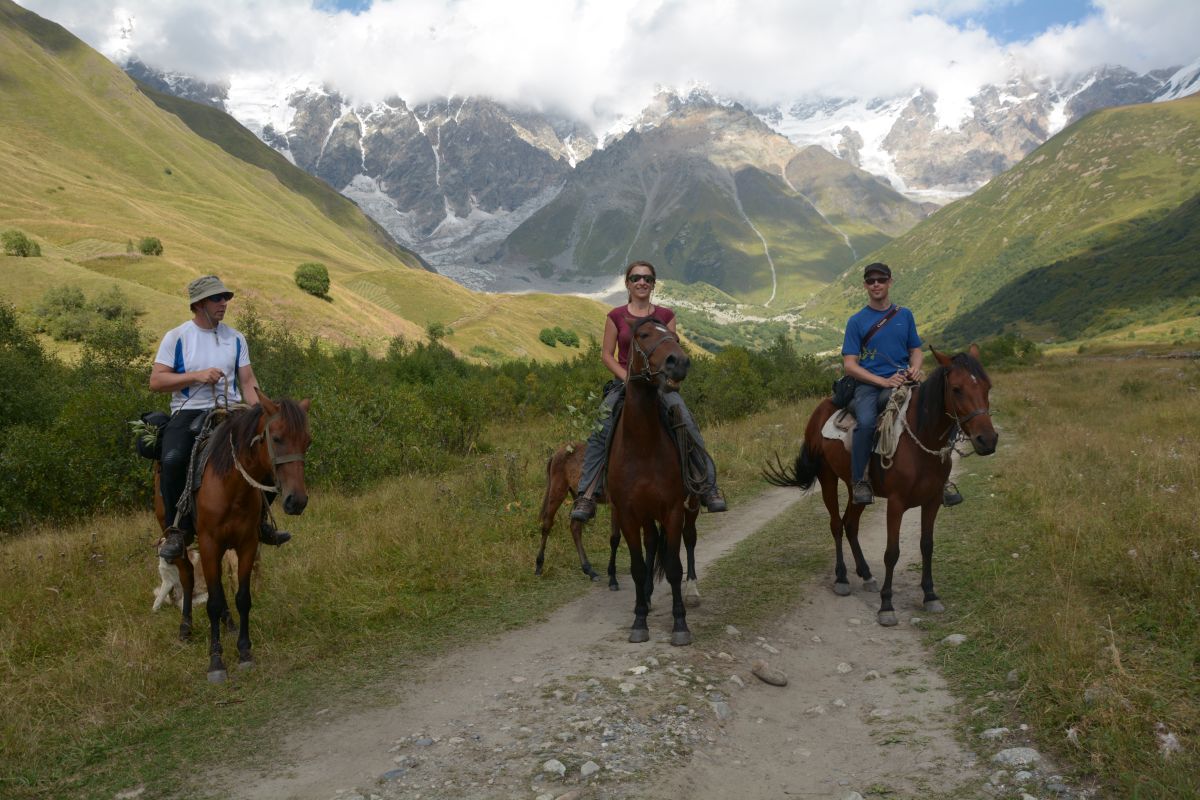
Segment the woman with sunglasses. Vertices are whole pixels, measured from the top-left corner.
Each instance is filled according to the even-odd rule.
[[[656,280],[656,269],[647,261],[635,261],[625,269],[627,303],[616,307],[607,315],[600,354],[604,365],[615,377],[606,384],[599,414],[599,423],[588,438],[577,496],[570,515],[573,520],[586,521],[594,516],[596,508],[594,495],[598,491],[607,448],[624,396],[632,334],[631,324],[642,318],[652,317],[676,333],[675,313],[666,307],[653,304],[651,298]],[[663,402],[670,407],[677,407],[690,435],[699,446],[705,462],[697,465],[706,473],[706,486],[700,499],[710,512],[726,511],[726,503],[716,485],[716,470],[711,458],[707,456],[699,429],[678,391],[663,395]]]
[[[243,397],[255,397],[258,384],[249,356],[247,343],[243,335],[223,322],[229,301],[235,296],[216,275],[206,275],[192,281],[187,288],[191,319],[167,332],[159,346],[149,380],[150,391],[171,393],[171,418],[159,434],[162,438],[160,486],[168,529],[158,555],[169,563],[181,557],[191,532],[191,519],[181,520],[182,528],[174,526],[178,503],[185,489],[188,467],[200,418],[217,406],[242,402]],[[264,518],[259,537],[263,543],[279,546],[291,539],[290,534],[277,530]]]

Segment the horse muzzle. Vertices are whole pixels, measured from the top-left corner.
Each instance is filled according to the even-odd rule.
[[[976,454],[983,456],[990,455],[994,453],[996,449],[998,440],[998,433],[994,430],[988,430],[977,434],[971,435],[970,440]]]
[[[690,368],[690,359],[687,355],[671,353],[664,361],[662,371],[666,379],[664,391],[677,391],[681,382],[685,379]]]
[[[289,515],[298,515],[302,514],[306,507],[308,500],[307,494],[302,494],[290,493],[284,496],[282,507],[285,513]]]

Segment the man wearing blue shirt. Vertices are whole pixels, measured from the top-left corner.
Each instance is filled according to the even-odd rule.
[[[876,261],[864,269],[864,285],[868,295],[868,304],[848,319],[842,348],[844,372],[856,380],[857,384],[851,405],[857,424],[853,437],[851,454],[852,502],[865,505],[873,502],[872,488],[866,475],[879,411],[884,407],[892,390],[908,381],[920,381],[923,377],[922,341],[917,332],[914,317],[909,309],[896,306],[888,299],[893,276],[888,265]],[[947,489],[943,501],[949,506],[961,501],[961,497]]]

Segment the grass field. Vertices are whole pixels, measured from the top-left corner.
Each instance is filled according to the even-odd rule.
[[[948,615],[934,626],[931,643],[954,631],[969,636],[965,646],[939,649],[943,667],[967,709],[985,707],[987,712],[968,718],[970,730],[1028,724],[1039,746],[1081,776],[1094,776],[1106,796],[1128,798],[1192,798],[1200,796],[1200,528],[1196,500],[1200,494],[1200,431],[1193,403],[1200,388],[1200,368],[1194,360],[1124,359],[1049,361],[1042,366],[993,376],[1002,448],[992,460],[967,459],[960,485],[969,505],[937,543],[935,567],[939,591],[955,599]],[[1161,737],[1174,735],[1181,749],[1164,753]],[[1011,669],[1019,678],[1015,689],[1006,682]]]

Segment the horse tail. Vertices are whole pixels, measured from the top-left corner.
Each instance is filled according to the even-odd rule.
[[[666,533],[662,526],[655,522],[654,524],[657,531],[656,538],[656,549],[655,580],[662,580],[666,578],[667,562],[667,538]]]
[[[812,487],[821,467],[821,427],[824,421],[816,411],[806,426],[805,438],[794,464],[791,468],[785,467],[776,453],[774,465],[768,462],[762,471],[764,479],[773,485],[787,487],[796,487],[806,491]]]

